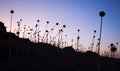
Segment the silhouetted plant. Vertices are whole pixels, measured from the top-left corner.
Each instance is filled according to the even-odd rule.
[[[38,37],[38,44],[39,42],[39,36],[40,38],[39,31],[39,20],[37,20],[38,26],[38,31],[37,29]]]
[[[26,25],[24,25],[24,26],[23,30],[24,28],[23,34],[23,38],[25,38],[26,29]]]
[[[59,36],[62,34],[63,30],[66,26],[67,25],[63,25],[62,29],[59,30],[59,31],[55,36],[50,42],[50,44],[53,40],[54,42],[54,40],[58,35],[58,41],[57,46],[60,47],[62,40],[60,43],[60,37],[61,37],[63,36]]]
[[[36,24],[35,27],[36,29],[34,34],[35,36],[35,42],[37,42],[36,38],[37,40],[37,32],[38,34],[37,30],[38,31],[37,27],[38,29],[38,24]]]
[[[47,28],[48,28],[49,21],[45,22],[47,23],[46,26],[46,27],[43,38],[42,37],[43,42],[47,42],[48,37],[46,37],[48,33],[49,32]]]
[[[115,55],[116,50],[117,52],[116,44],[115,46],[112,42],[110,45],[111,49],[110,47],[111,53],[111,57],[113,57],[114,59]]]
[[[14,10],[10,10],[11,16],[10,27],[10,31],[11,33],[12,25],[12,15],[14,12]]]
[[[52,29],[47,33],[46,38],[48,38],[48,37],[51,32],[50,39],[51,41],[52,37],[52,33],[55,27],[59,25],[59,23],[57,23],[52,27],[54,28],[50,28]],[[50,43],[51,45],[51,42]]]
[[[60,35],[60,47],[63,48],[63,37],[62,39],[63,33],[63,29],[61,29],[60,32],[61,32]]]
[[[102,34],[102,20],[105,15],[105,12],[104,11],[100,11],[99,15],[101,18],[100,31],[99,40],[100,38],[99,42],[98,51],[98,55],[100,51],[101,38]]]
[[[18,27],[17,34],[18,38],[20,34],[20,24],[22,20],[21,18],[20,21],[17,21]]]
[[[96,30],[94,30],[94,34],[92,39],[92,43],[90,48],[92,48],[89,50],[93,51],[94,43],[95,36]]]
[[[76,50],[76,51],[80,51],[78,50],[79,48],[79,38],[80,40],[79,34],[80,30],[78,28],[77,33],[78,33],[77,38],[77,42],[76,47],[77,45]]]
[[[71,45],[73,48],[73,41],[75,40],[71,39]]]
[[[67,35],[65,35],[65,48],[67,45]]]

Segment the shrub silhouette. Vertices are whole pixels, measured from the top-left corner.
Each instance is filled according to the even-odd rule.
[[[6,26],[5,28],[4,23],[0,22],[0,40],[4,39],[6,34]]]

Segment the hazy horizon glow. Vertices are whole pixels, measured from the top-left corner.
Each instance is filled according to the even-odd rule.
[[[70,45],[71,38],[72,39],[74,39],[74,43],[76,43],[77,33],[77,29],[80,29],[80,43],[82,43],[86,49],[89,47],[92,42],[93,31],[96,30],[97,32],[96,31],[95,45],[96,45],[98,37],[99,37],[100,18],[99,13],[101,11],[105,11],[106,14],[104,18],[103,16],[103,29],[102,38],[101,49],[108,49],[109,44],[118,42],[119,43],[118,47],[120,47],[120,19],[119,21],[120,17],[120,1],[118,0],[18,0],[1,0],[0,3],[0,10],[1,8],[0,15],[0,21],[4,22],[6,27],[7,27],[7,30],[9,30],[10,20],[10,10],[12,10],[12,8],[15,12],[13,15],[13,22],[12,33],[17,27],[17,23],[16,23],[19,19],[23,19],[23,21],[21,23],[22,26],[21,27],[23,30],[23,26],[26,25],[31,26],[33,29],[36,23],[37,25],[37,21],[38,19],[40,20],[39,27],[40,25],[41,34],[43,34],[45,26],[46,26],[46,21],[48,21],[50,22],[48,28],[48,29],[52,28],[55,24],[57,21],[60,25],[59,26],[54,29],[56,29],[53,34],[56,34],[61,27],[62,27],[65,23],[66,27],[64,30],[64,35],[68,35],[68,40]],[[120,48],[118,48],[119,53],[120,55]]]

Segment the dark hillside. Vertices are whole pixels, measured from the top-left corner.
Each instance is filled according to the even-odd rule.
[[[1,29],[6,27],[0,27],[0,28],[0,71],[120,71],[120,60],[118,59],[114,59],[106,57],[102,57],[97,54],[98,53],[90,52],[90,51],[82,53],[83,52],[75,52],[75,50],[71,47],[66,47],[62,49],[61,49],[58,47],[53,46],[45,43],[34,43],[30,41],[27,39],[23,39],[16,36],[15,34],[11,33],[7,33],[5,29],[3,30]]]

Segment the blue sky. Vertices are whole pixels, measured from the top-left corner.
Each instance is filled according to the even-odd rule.
[[[80,29],[80,43],[81,43],[87,48],[89,47],[92,41],[93,31],[93,30],[97,30],[95,41],[95,45],[97,42],[97,40],[99,36],[100,18],[99,13],[101,11],[105,11],[106,14],[104,18],[103,16],[103,27],[102,40],[101,49],[108,49],[108,45],[111,43],[113,43],[120,42],[120,7],[120,0],[0,0],[0,10],[1,8],[0,15],[0,21],[3,21],[5,24],[7,28],[8,26],[7,30],[9,30],[10,20],[10,14],[9,12],[12,8],[15,12],[13,16],[13,25],[12,30],[13,32],[17,25],[16,21],[20,20],[18,19],[23,19],[22,23],[21,24],[22,26],[26,24],[32,27],[36,24],[36,20],[39,19],[40,19],[40,30],[44,32],[45,24],[46,26],[46,21],[50,21],[48,28],[49,29],[57,22],[61,23],[60,24],[56,29],[56,31],[54,31],[54,35],[65,23],[66,27],[63,34],[65,35],[66,33],[68,36],[68,41],[70,45],[70,39],[74,39],[74,43],[76,43],[77,29]],[[120,48],[120,43],[119,46]],[[120,49],[119,50],[120,52]]]

